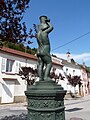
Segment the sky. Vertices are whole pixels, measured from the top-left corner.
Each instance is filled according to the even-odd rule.
[[[51,47],[51,54],[54,54],[61,58],[67,59],[66,57],[66,53],[69,51],[71,54],[71,58],[72,58],[81,65],[84,61],[87,66],[90,66],[90,0],[31,0],[29,9],[27,9],[24,15],[23,21],[25,21],[27,26],[27,29],[31,28],[33,24],[34,23],[38,25],[40,24],[39,18],[41,15],[45,15],[49,17],[54,28],[54,29],[49,35]],[[37,48],[38,46],[36,40],[37,39],[32,39],[33,43],[30,47],[34,47]]]

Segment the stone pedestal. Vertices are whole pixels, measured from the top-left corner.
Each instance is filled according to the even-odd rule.
[[[56,83],[55,82],[51,80],[52,81],[42,81],[36,82],[36,84],[29,87],[27,91],[25,93],[27,97],[28,101],[28,113],[27,120],[65,120],[64,104],[64,97],[66,93],[65,89],[64,91],[63,89],[60,85],[56,85]]]

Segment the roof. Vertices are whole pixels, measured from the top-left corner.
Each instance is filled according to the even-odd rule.
[[[34,60],[36,61],[37,59],[38,58],[34,55],[27,53],[16,50],[9,48],[5,47],[1,47],[3,48],[0,48],[0,52],[5,53],[11,54],[22,57]],[[54,61],[53,60],[53,64],[56,65],[62,66],[62,64],[58,63]]]
[[[9,48],[5,47],[1,47],[3,48],[0,48],[0,52],[10,53],[11,54],[23,57],[25,57],[29,59],[37,60],[37,57],[34,55],[23,52]]]
[[[80,68],[79,64],[75,63],[75,64],[67,61],[67,60],[60,58],[62,60],[62,64],[65,66],[66,66],[79,69]]]

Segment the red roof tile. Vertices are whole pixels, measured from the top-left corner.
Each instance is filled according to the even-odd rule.
[[[4,52],[16,55],[21,57],[25,57],[29,59],[37,60],[37,57],[34,55],[27,53],[16,50],[9,48],[5,47],[1,47],[3,48],[0,48],[0,52]],[[53,63],[54,65],[58,65],[62,66],[60,63],[54,62]]]

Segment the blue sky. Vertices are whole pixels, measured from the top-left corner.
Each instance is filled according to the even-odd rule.
[[[23,21],[25,21],[29,31],[29,28],[31,28],[33,23],[38,24],[39,24],[39,16],[44,15],[48,16],[50,19],[54,27],[54,29],[50,34],[49,36],[51,45],[51,54],[55,54],[62,58],[65,58],[66,60],[66,55],[65,55],[69,48],[69,52],[71,53],[71,59],[72,57],[74,58],[76,62],[80,63],[85,62],[87,66],[90,66],[90,33],[75,41],[69,44],[62,47],[59,47],[66,43],[67,43],[89,32],[90,32],[90,0],[31,0],[30,4],[30,8],[28,9],[24,15],[24,17]],[[36,47],[37,49],[37,43],[35,39],[32,39],[33,43],[34,42],[31,46],[32,47]],[[58,47],[60,48],[56,49]]]

